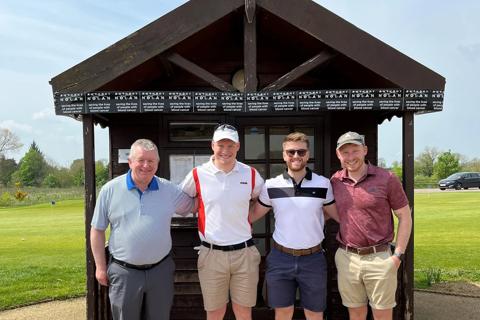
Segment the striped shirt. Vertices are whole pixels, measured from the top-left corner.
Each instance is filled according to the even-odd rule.
[[[314,173],[307,168],[307,173],[304,179],[298,184],[290,177],[286,170],[284,173],[266,181],[259,198],[259,201],[262,205],[273,208],[275,219],[275,229],[273,235],[274,240],[279,244],[286,247],[294,249],[304,249],[313,247],[321,243],[324,238],[324,224],[323,207],[335,203],[330,182],[327,178]]]

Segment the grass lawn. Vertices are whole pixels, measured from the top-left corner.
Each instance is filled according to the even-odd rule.
[[[0,310],[16,306],[44,300],[71,297],[85,294],[85,272],[84,235],[83,200],[58,201],[55,205],[48,204],[0,209]]]
[[[480,192],[450,192],[421,193],[415,193],[414,234],[414,247],[415,287],[427,287],[427,273],[439,274],[443,280],[461,280],[480,281]]]
[[[58,201],[56,205],[47,204],[0,209],[0,310],[49,299],[60,299],[85,294],[85,266],[83,200]],[[461,280],[480,281],[480,255],[477,250],[480,246],[480,192],[439,192],[435,193],[415,193],[415,287],[427,287],[427,272],[439,274],[443,280]]]

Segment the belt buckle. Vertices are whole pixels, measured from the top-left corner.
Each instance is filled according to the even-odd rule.
[[[228,245],[227,247],[227,251],[234,251],[235,250],[235,246],[233,245]]]
[[[292,249],[292,255],[295,256],[301,256],[302,249]]]

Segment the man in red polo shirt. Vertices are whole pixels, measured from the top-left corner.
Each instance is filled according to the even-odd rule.
[[[368,152],[364,137],[355,132],[347,132],[338,138],[336,152],[343,169],[335,173],[331,179],[340,220],[340,227],[337,239],[341,243],[335,257],[338,273],[338,285],[343,304],[349,309],[350,320],[365,320],[367,315],[367,302],[371,306],[375,320],[392,319],[392,309],[396,305],[395,296],[397,284],[397,271],[401,263],[410,237],[412,221],[409,204],[399,179],[392,173],[384,169],[372,165],[364,160]],[[394,228],[392,212],[399,218],[395,251],[391,253],[389,244],[394,238]]]

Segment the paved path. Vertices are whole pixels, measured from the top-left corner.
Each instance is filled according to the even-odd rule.
[[[480,298],[465,297],[423,292],[415,291],[414,296],[414,320],[480,320]]]
[[[473,298],[414,291],[415,313],[414,320],[480,320],[480,298]],[[17,309],[0,312],[0,320],[86,320],[85,302],[85,298],[78,298],[69,300],[44,303]]]

